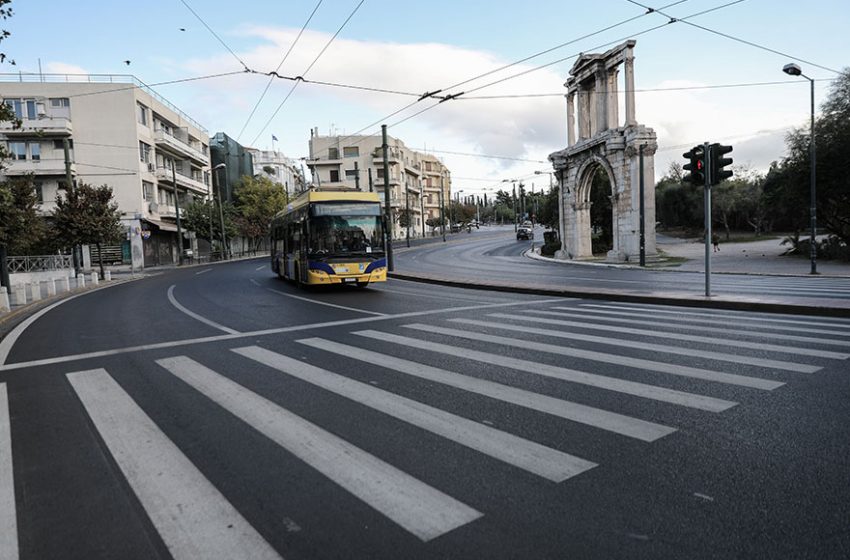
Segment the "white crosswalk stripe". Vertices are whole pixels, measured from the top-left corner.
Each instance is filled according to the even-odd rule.
[[[560,482],[595,467],[595,463],[564,453],[467,419],[331,372],[292,358],[256,346],[233,349],[236,353],[379,411],[520,468],[556,482]]]
[[[6,383],[0,383],[0,560],[19,560],[16,503],[14,487],[10,418]]]
[[[280,557],[229,502],[156,425],[121,387],[102,369],[71,373],[67,376],[100,435],[175,560],[194,560],[201,558],[279,559]]]
[[[607,363],[656,372],[661,372],[674,375],[765,390],[772,390],[783,385],[784,383],[758,378],[750,377],[656,361],[565,347],[481,333],[421,324],[408,324],[403,327],[417,330],[442,334],[471,340],[489,342],[505,346],[510,346]]]
[[[481,513],[347,442],[191,359],[182,356],[157,360],[157,363],[225,409],[385,516],[424,541],[430,540],[481,517]]]
[[[645,317],[649,315],[658,314],[668,315],[665,319],[678,322],[694,321],[683,317],[668,317],[671,315],[700,315],[696,313],[678,313],[671,311],[654,309],[650,310],[636,309],[631,307],[596,304],[581,304],[582,309],[613,309],[625,316],[634,316]],[[775,330],[803,333],[824,334],[842,336],[850,336],[850,330],[821,329],[802,326],[777,325],[775,321],[762,319],[758,321],[760,327]],[[702,315],[698,321],[702,324],[713,324],[728,325],[730,320],[739,321],[740,319],[732,317],[713,318],[709,315]]]
[[[638,306],[634,305],[623,305],[581,304],[581,307],[595,307],[611,309],[619,309],[648,314],[654,313],[696,317],[701,318],[719,318],[734,322],[769,324],[778,323],[800,325],[806,327],[826,327],[842,329],[843,334],[850,335],[850,322],[840,319],[825,320],[819,317],[817,320],[807,319],[799,315],[792,319],[785,315],[779,315],[761,316],[752,314],[748,315],[737,313],[715,313],[707,311],[690,311],[686,308],[675,308],[647,305]]]
[[[524,310],[530,315],[526,317],[514,316],[506,316],[518,320],[537,323],[572,327],[584,329],[635,335],[670,340],[695,342],[718,346],[724,346],[736,348],[811,356],[823,358],[844,360],[850,358],[850,354],[788,345],[778,345],[724,338],[686,334],[681,332],[670,332],[626,327],[596,323],[591,321],[618,322],[639,325],[644,322],[636,320],[619,320],[608,317],[590,317],[586,314],[563,311],[557,312],[541,310]],[[582,321],[569,321],[562,319],[555,319],[536,316],[544,314],[548,317],[575,318]]]
[[[361,336],[391,342],[401,345],[504,367],[570,382],[577,383],[625,394],[711,412],[720,412],[735,406],[734,402],[636,382],[579,371],[546,364],[478,351],[460,347],[409,338],[380,331],[366,330],[353,333]]]
[[[459,323],[528,334],[537,334],[545,336],[596,343],[653,352],[660,354],[669,354],[704,358],[714,360],[803,373],[812,373],[818,371],[822,367],[812,365],[750,357],[710,351],[704,351],[688,348],[682,348],[644,342],[632,341],[568,332],[537,328],[526,325],[519,325],[502,322],[484,321],[460,318],[449,319],[450,322]],[[533,320],[526,317],[519,317],[507,314],[488,314],[489,317],[505,319]]]
[[[757,338],[769,338],[773,340],[781,340],[844,347],[850,347],[850,340],[843,340],[796,336],[777,333],[705,326],[692,324],[688,325],[671,325],[674,320],[666,318],[664,322],[640,319],[630,319],[618,317],[608,320],[624,323],[660,327],[687,329],[722,334],[747,336]],[[619,312],[581,309],[585,316],[600,320],[602,316],[619,316],[624,314]],[[537,310],[527,310],[530,312],[548,315],[556,312]],[[555,306],[551,308],[560,311],[573,311],[575,309]]]
[[[490,381],[479,379],[415,362],[319,338],[297,340],[297,342],[322,350],[382,367],[393,369],[397,371],[522,407],[644,441],[651,442],[675,432],[673,428],[597,408],[559,399]]]

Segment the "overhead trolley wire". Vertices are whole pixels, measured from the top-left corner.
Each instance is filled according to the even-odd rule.
[[[802,59],[786,53],[749,41],[688,21],[684,19],[675,20],[680,21],[686,24],[710,33],[744,44],[806,64],[825,70],[840,74],[840,71]],[[671,20],[676,19],[661,11],[667,7],[656,9],[652,8],[634,0],[626,0],[626,1],[641,7],[647,10],[647,14],[655,12],[665,17],[671,18]]]
[[[273,72],[269,73],[269,79],[262,93],[253,108],[245,123],[237,136],[237,141],[239,140],[250,122],[269,89],[273,81],[276,74],[280,69],[300,39],[304,31],[321,5],[324,0],[319,0],[292,43],[280,62]]]
[[[251,70],[246,64],[220,37],[200,16],[185,0],[179,0],[202,24],[230,53],[242,66],[246,72]]]
[[[302,78],[308,73],[326,51],[332,43],[356,13],[365,1],[365,0],[360,1],[342,24],[302,74]],[[288,93],[251,143],[255,144],[277,114],[301,82],[301,80],[296,80]]]

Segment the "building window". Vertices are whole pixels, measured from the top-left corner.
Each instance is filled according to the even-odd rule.
[[[340,180],[339,170],[330,170],[330,182],[339,182]]]
[[[382,179],[384,178],[384,171],[382,168],[378,168],[377,171],[377,178]]]
[[[43,185],[41,182],[34,182],[34,189],[36,196],[38,204],[43,204],[44,200]]]
[[[40,161],[41,157],[40,142],[29,142],[30,154],[32,161]]]
[[[148,126],[148,120],[147,111],[148,111],[146,106],[142,104],[137,102],[138,122],[144,126]]]
[[[151,159],[151,146],[145,142],[139,141],[140,157],[140,161],[146,163],[150,163]]]
[[[143,191],[143,196],[145,201],[151,201],[154,199],[153,190],[153,183],[146,181],[142,181]]]
[[[26,160],[26,143],[22,142],[10,142],[8,143],[10,155],[13,160]]]
[[[339,153],[338,148],[334,147],[332,147],[328,149],[328,159],[332,160],[339,159]]]
[[[37,119],[36,103],[34,99],[5,99],[4,101],[11,109],[15,114],[18,119]]]
[[[210,184],[210,174],[208,171],[204,171],[203,176],[203,181],[205,185],[209,186]]]
[[[355,146],[351,147],[343,147],[343,154],[345,158],[355,157],[359,157],[359,147]]]
[[[348,169],[350,170],[345,170],[345,174],[346,180],[355,180],[358,174],[358,170],[352,169]]]
[[[51,107],[56,108],[69,108],[70,102],[68,98],[51,98],[50,103]]]

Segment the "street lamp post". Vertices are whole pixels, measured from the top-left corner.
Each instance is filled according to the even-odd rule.
[[[817,274],[817,256],[816,233],[816,153],[815,120],[814,79],[808,77],[803,74],[799,65],[793,63],[789,63],[782,68],[784,73],[794,76],[800,76],[810,81],[810,194],[810,250],[811,274]]]
[[[223,213],[223,207],[221,197],[221,185],[219,180],[218,188],[216,190],[216,195],[218,199],[219,213],[221,231],[222,249],[222,259],[227,260],[228,256],[226,236]],[[226,168],[226,163],[220,163],[213,168],[214,175],[218,169]]]

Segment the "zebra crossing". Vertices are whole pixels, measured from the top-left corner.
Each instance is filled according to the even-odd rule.
[[[763,276],[756,277],[716,274],[712,280],[712,290],[718,294],[727,294],[736,293],[760,295],[770,295],[778,297],[788,296],[814,298],[828,298],[843,299],[850,298],[850,282],[845,278],[828,278],[775,277]]]
[[[683,415],[723,415],[736,408],[753,405],[776,391],[794,391],[794,384],[850,357],[850,320],[712,312],[645,305],[578,302],[571,306],[555,303],[510,310],[486,309],[476,318],[451,314],[422,323],[402,318],[395,324],[381,323],[372,328],[357,327],[295,339],[283,349],[270,347],[262,338],[224,350],[241,368],[264,371],[272,380],[292,380],[378,413],[389,422],[399,422],[527,474],[544,484],[568,485],[570,480],[600,469],[617,469],[619,465],[600,456],[582,456],[566,442],[540,442],[516,425],[488,425],[462,406],[449,410],[404,394],[405,378],[440,387],[456,395],[483,398],[493,406],[530,411],[555,424],[567,423],[614,447],[624,440],[646,447],[679,431],[669,416],[656,417],[653,406],[673,408]],[[121,365],[67,372],[64,376],[106,449],[173,558],[286,558],[287,550],[276,550],[244,511],[240,511],[148,414],[129,389],[115,381]],[[435,481],[424,482],[376,453],[364,450],[336,433],[287,409],[281,402],[242,383],[215,356],[178,354],[152,360],[159,369],[225,411],[233,421],[243,423],[385,519],[424,543],[488,517],[487,501],[452,496]],[[18,550],[9,397],[5,383],[0,383],[0,560],[18,559]],[[588,402],[585,393],[552,395],[527,382],[530,378],[653,404],[637,413]],[[357,379],[350,372],[373,369],[391,372],[399,382],[383,388]],[[499,370],[499,379],[484,377],[458,363]]]

